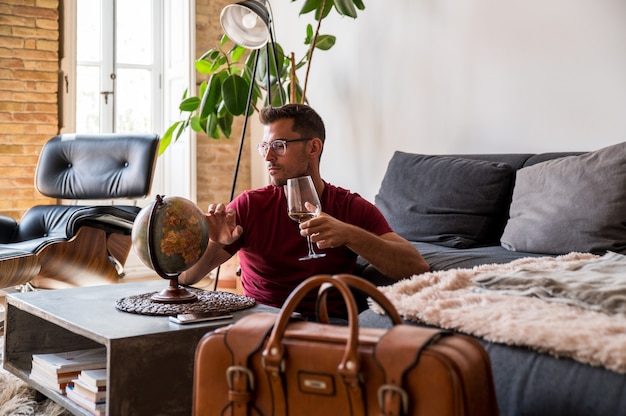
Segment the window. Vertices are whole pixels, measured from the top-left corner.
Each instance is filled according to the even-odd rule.
[[[178,117],[178,101],[185,88],[194,83],[191,58],[192,38],[190,28],[195,28],[193,0],[64,0],[62,4],[63,36],[61,55],[62,79],[62,91],[60,106],[63,133],[153,132],[159,134]],[[194,136],[180,138],[158,161],[153,188],[154,193],[182,196],[194,200],[195,163],[192,159]]]
[[[160,108],[161,92],[159,81],[162,73],[161,42],[156,28],[160,27],[161,0],[143,0],[124,1],[106,0],[77,0],[76,15],[76,132],[94,133],[155,131],[161,129],[155,110]]]

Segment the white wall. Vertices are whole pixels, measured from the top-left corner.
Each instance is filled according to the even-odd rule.
[[[329,51],[315,51],[309,84],[308,101],[324,117],[327,127],[327,140],[322,166],[323,177],[334,184],[348,188],[373,201],[389,160],[395,150],[430,154],[454,153],[535,152],[573,150],[591,150],[626,140],[626,0],[364,0],[366,8],[357,19],[331,17],[323,21],[322,32],[337,35],[337,44]],[[272,4],[278,44],[301,56],[306,23],[314,21],[309,15],[297,17],[303,1],[274,0]]]

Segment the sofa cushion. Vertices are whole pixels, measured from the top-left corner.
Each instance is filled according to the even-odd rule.
[[[563,254],[574,251],[602,254],[608,250],[626,254],[626,142],[577,156],[571,156],[545,162],[521,169],[517,173],[510,210],[510,216],[501,239],[501,245],[510,250],[551,254]]]
[[[506,163],[492,162],[459,157],[412,154],[396,151],[390,161],[379,192],[375,198],[375,202],[396,233],[411,241],[423,241],[450,247],[466,248],[490,242],[495,232],[499,235],[503,225],[499,220],[510,199],[510,189],[513,178],[513,169]]]

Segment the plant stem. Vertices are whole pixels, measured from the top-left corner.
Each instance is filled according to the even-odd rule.
[[[312,42],[309,50],[307,67],[306,71],[303,91],[302,98],[302,104],[306,103],[306,93],[311,63],[313,52],[315,48],[316,42],[320,29],[321,25],[322,17],[320,16]],[[321,10],[324,10],[326,2],[326,0],[323,0]]]
[[[291,82],[290,87],[290,102],[295,104],[296,100],[296,69],[295,56],[294,52],[291,52],[290,57],[291,64],[290,71],[290,78]]]

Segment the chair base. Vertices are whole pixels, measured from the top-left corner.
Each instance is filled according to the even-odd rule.
[[[131,236],[127,235],[111,233],[93,227],[83,226],[79,230],[74,238],[66,242],[55,242],[45,247],[37,253],[41,268],[38,274],[31,282],[34,287],[44,289],[54,289],[85,286],[91,286],[118,283],[123,273],[123,267],[132,246]]]
[[[0,289],[3,288],[17,286],[24,284],[32,280],[39,272],[41,267],[37,257],[35,254],[7,248],[0,247]]]

